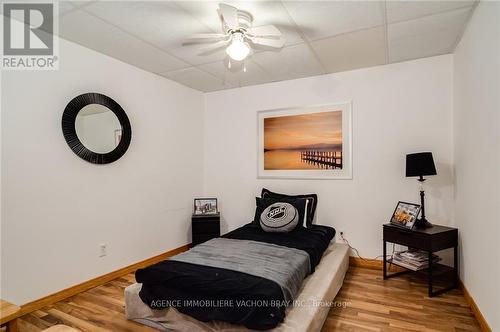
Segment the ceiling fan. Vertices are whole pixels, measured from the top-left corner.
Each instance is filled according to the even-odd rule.
[[[200,51],[199,55],[207,55],[218,51],[225,48],[227,54],[232,60],[239,61],[243,61],[254,49],[273,50],[280,50],[284,45],[285,41],[279,29],[273,25],[268,25],[252,27],[253,18],[251,14],[226,4],[220,3],[218,11],[223,33],[198,34],[190,37],[192,41],[190,44],[195,43],[205,43],[209,42],[213,44]]]

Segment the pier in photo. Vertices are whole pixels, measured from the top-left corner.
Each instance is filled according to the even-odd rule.
[[[342,169],[342,153],[339,151],[330,151],[310,150],[301,151],[301,160],[305,162],[312,163],[316,165],[320,168],[335,169]]]

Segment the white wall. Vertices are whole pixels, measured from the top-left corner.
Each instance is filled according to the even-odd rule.
[[[3,284],[3,273],[1,273],[2,269],[2,265],[3,257],[2,259],[3,245],[3,224],[2,201],[3,197],[1,187],[2,189],[2,177],[3,173],[2,169],[3,149],[2,150],[3,145],[3,141],[1,132],[2,124],[2,114],[1,110],[2,110],[1,106],[2,102],[2,93],[0,93],[0,298],[2,298],[3,293],[1,285]],[[2,76],[3,71],[0,70],[0,92],[3,91],[2,86]]]
[[[2,198],[1,297],[14,303],[21,304],[158,254],[190,242],[190,216],[192,209],[192,199],[202,193],[202,146],[203,94],[77,45],[61,40],[60,47],[60,71],[2,72]],[[133,131],[131,144],[125,155],[116,162],[106,165],[93,165],[79,158],[70,149],[62,136],[61,117],[66,104],[75,96],[86,92],[98,92],[110,96],[121,105],[129,117]],[[100,243],[108,244],[108,255],[102,259],[98,257]]]
[[[418,151],[433,151],[439,175],[428,179],[427,204],[429,221],[440,224],[448,224],[453,220],[452,133],[452,55],[442,56],[384,66],[314,77],[209,93],[205,95],[205,194],[219,199],[225,229],[233,229],[253,219],[255,202],[253,196],[259,195],[262,186],[279,192],[296,193],[313,192],[319,194],[318,223],[334,226],[339,231],[343,231],[353,246],[357,247],[364,257],[374,257],[382,254],[382,224],[388,221],[398,200],[419,202],[417,179],[404,178],[406,153]],[[341,102],[353,100],[353,180],[293,180],[257,179],[257,121],[256,112],[260,110]]]
[[[499,266],[500,258],[500,218],[498,213],[500,205],[500,2],[481,2],[476,9],[465,33],[455,53],[454,62],[454,133],[456,184],[456,202],[455,207],[456,223],[460,230],[461,246],[461,278],[493,330],[500,331],[500,289],[497,285],[500,278]]]

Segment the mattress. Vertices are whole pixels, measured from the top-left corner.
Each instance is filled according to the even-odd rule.
[[[325,252],[314,273],[304,280],[294,305],[288,308],[284,322],[270,331],[301,331],[320,331],[330,308],[327,304],[334,299],[341,287],[349,265],[349,251],[347,245],[332,242]],[[245,327],[217,321],[201,322],[172,308],[155,310],[143,303],[139,296],[141,284],[135,283],[125,288],[125,311],[128,319],[164,331],[250,331]]]
[[[151,308],[156,310],[174,307],[180,312],[201,321],[223,321],[237,325],[243,325],[251,329],[266,330],[274,328],[284,320],[287,308],[296,297],[305,278],[313,272],[335,234],[335,228],[323,225],[312,225],[308,228],[301,227],[291,232],[267,232],[254,222],[242,226],[222,236],[198,245],[183,253],[173,256],[168,259],[136,271],[136,283],[143,283],[138,296]]]

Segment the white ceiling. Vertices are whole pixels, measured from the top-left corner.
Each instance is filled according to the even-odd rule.
[[[275,24],[286,37],[286,46],[280,52],[266,51],[256,52],[246,60],[247,71],[236,73],[228,71],[222,61],[226,56],[224,50],[207,56],[198,56],[203,45],[182,46],[187,36],[197,33],[220,32],[220,24],[216,11],[219,1],[121,1],[61,2],[59,32],[62,37],[149,71],[201,91],[211,91],[317,75],[391,63],[453,52],[476,5],[475,0],[460,1],[234,1],[222,1],[249,12],[254,16],[254,25]]]

